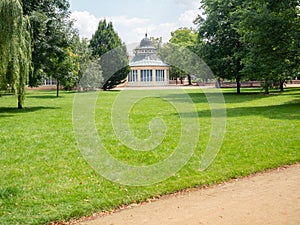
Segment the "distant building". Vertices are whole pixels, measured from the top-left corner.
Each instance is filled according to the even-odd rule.
[[[140,45],[136,50],[135,55],[130,62],[131,71],[128,76],[128,86],[165,86],[169,85],[170,66],[163,62],[157,55],[157,50],[154,46],[150,39],[148,38],[146,33],[145,38],[141,41]]]
[[[57,82],[56,79],[55,79],[51,77],[49,78],[43,78],[42,80],[42,84],[40,85],[45,86],[56,86]]]

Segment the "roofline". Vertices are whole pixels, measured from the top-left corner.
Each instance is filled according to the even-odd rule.
[[[130,65],[130,64],[128,65],[132,68],[137,67],[171,67],[171,66],[167,64],[163,65],[155,65],[157,64],[149,65]]]

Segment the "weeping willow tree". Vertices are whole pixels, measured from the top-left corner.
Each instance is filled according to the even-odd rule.
[[[0,3],[0,88],[3,89],[10,87],[17,96],[18,100],[18,108],[22,110],[25,96],[25,87],[31,67],[31,43],[30,24],[28,18],[23,16],[22,6],[19,0],[1,0]]]

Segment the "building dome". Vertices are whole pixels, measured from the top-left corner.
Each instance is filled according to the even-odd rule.
[[[146,34],[144,39],[141,40],[140,45],[139,47],[135,49],[135,55],[132,60],[131,60],[129,65],[132,66],[169,66],[163,62],[157,55],[157,50],[154,46],[152,42],[147,36],[147,34]]]
[[[154,46],[150,39],[148,38],[146,33],[145,37],[141,40],[140,44],[134,51],[135,55],[132,59],[129,64],[131,68],[131,70],[127,78],[127,86],[167,86],[169,83],[169,76],[170,66],[165,63],[159,58],[157,54],[157,50]]]
[[[146,33],[144,40],[143,38],[140,44],[140,48],[154,48],[154,47],[151,41],[147,36],[147,35]]]

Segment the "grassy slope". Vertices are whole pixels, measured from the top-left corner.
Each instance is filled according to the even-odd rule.
[[[159,184],[146,187],[128,187],[112,183],[103,178],[90,168],[77,148],[72,126],[72,105],[74,94],[62,94],[62,98],[56,99],[53,92],[30,92],[26,100],[27,109],[20,111],[15,110],[16,99],[11,96],[0,97],[0,178],[0,224],[40,224],[82,216],[96,211],[109,210],[124,204],[142,201],[150,197],[173,192],[184,188],[215,183],[267,169],[300,161],[300,112],[300,89],[290,89],[285,94],[274,93],[269,96],[265,96],[256,91],[237,96],[233,94],[234,90],[224,90],[227,107],[227,130],[222,148],[213,164],[204,172],[198,172],[199,160],[208,140],[210,125],[210,111],[204,95],[195,90],[187,90],[198,107],[202,131],[197,150],[188,164],[176,175]],[[116,140],[109,122],[110,114],[109,108],[118,92],[101,93],[98,101],[96,118],[98,130],[104,139],[105,145],[116,158],[137,165],[146,165],[154,163],[168,157],[176,143],[177,136],[181,133],[177,128],[178,118],[173,107],[159,99],[147,99],[134,107],[130,119],[137,135],[145,138],[149,133],[146,125],[157,112],[165,119],[168,126],[172,132],[168,134],[162,146],[154,151],[146,153],[131,152]]]

